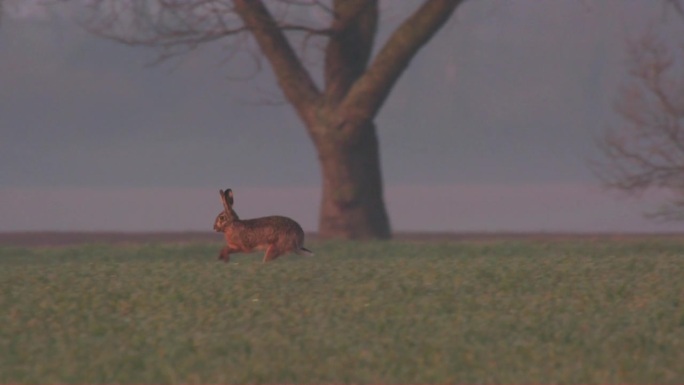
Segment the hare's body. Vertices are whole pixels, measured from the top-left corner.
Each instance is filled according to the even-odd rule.
[[[232,209],[232,192],[229,188],[225,193],[221,190],[221,195],[225,210],[218,215],[214,224],[214,231],[225,233],[226,246],[220,252],[219,259],[228,262],[231,253],[250,252],[260,250],[265,251],[264,262],[270,261],[284,254],[292,252],[305,255],[312,255],[313,253],[303,247],[304,239],[304,233],[300,225],[295,221],[289,218],[281,216],[273,216],[244,220],[240,220],[236,213]]]

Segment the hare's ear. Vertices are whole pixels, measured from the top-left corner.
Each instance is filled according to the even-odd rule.
[[[233,203],[234,203],[232,190],[231,189],[227,189],[224,193],[226,200],[232,208]]]
[[[220,194],[223,205],[226,212],[229,212],[231,208],[233,202],[232,195],[232,191],[228,188],[224,193],[224,190],[220,190]]]

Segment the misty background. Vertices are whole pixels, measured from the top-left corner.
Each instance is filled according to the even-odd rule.
[[[253,78],[254,64],[245,58],[225,63],[226,53],[219,43],[154,66],[148,65],[157,58],[155,50],[125,46],[95,37],[77,27],[67,9],[40,7],[40,0],[7,0],[0,28],[0,231],[51,230],[100,230],[133,231],[210,230],[215,215],[222,209],[217,189],[231,187],[235,193],[235,210],[244,218],[275,214],[292,216],[308,231],[316,231],[320,196],[320,171],[313,145],[289,105],[283,103],[268,66]],[[454,18],[421,50],[398,83],[377,119],[386,199],[394,231],[637,232],[681,231],[682,224],[652,222],[641,214],[658,206],[658,193],[635,199],[604,191],[589,165],[602,157],[594,141],[606,127],[621,124],[611,107],[621,82],[626,81],[625,41],[668,19],[660,1],[616,0],[592,1],[518,0],[514,1],[470,1],[458,9]],[[385,35],[405,16],[401,6],[387,0],[383,17]]]

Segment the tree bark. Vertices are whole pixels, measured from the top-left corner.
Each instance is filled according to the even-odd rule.
[[[390,239],[391,231],[387,212],[384,202],[378,140],[375,127],[372,122],[368,122],[361,129],[353,130],[357,135],[318,135],[314,138],[321,166],[323,184],[321,207],[319,221],[319,235],[324,238],[361,239]],[[315,132],[330,132],[330,130],[321,129]]]

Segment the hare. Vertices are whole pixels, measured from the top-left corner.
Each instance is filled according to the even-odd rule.
[[[241,220],[232,208],[233,204],[233,194],[231,189],[219,190],[224,209],[216,218],[213,227],[215,231],[224,233],[227,245],[223,247],[218,258],[228,263],[231,253],[250,252],[257,250],[265,250],[264,263],[271,261],[284,254],[292,252],[302,255],[314,255],[311,251],[303,247],[304,239],[304,233],[300,225],[292,219],[284,216],[271,216],[251,219]]]

